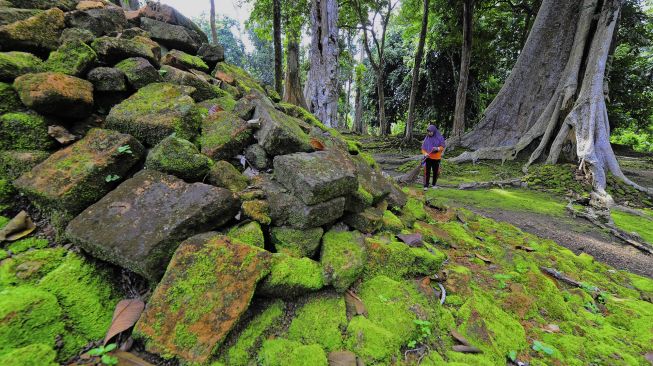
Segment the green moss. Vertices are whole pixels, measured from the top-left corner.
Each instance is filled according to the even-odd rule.
[[[352,155],[356,155],[360,154],[362,148],[362,144],[360,142],[351,140],[347,140],[346,139],[348,152]]]
[[[272,221],[269,215],[269,203],[265,200],[250,200],[242,203],[241,209],[244,215],[264,225],[269,225]]]
[[[388,210],[383,212],[383,229],[393,232],[399,232],[404,229],[404,225],[401,221],[395,214]]]
[[[264,248],[264,235],[259,222],[253,221],[243,225],[232,228],[227,235],[246,244],[261,248]]]
[[[368,255],[368,259],[365,270],[365,277],[370,278],[379,275],[384,275],[397,280],[410,276],[427,275],[431,275],[437,272],[446,258],[447,255],[425,243],[425,247],[413,248],[404,243],[395,241],[385,242],[375,238],[368,238],[366,242]]]
[[[7,249],[11,251],[14,254],[22,253],[30,249],[41,249],[46,248],[49,244],[48,240],[34,237],[30,237],[16,241],[7,246]]]
[[[295,257],[313,257],[315,254],[320,244],[320,240],[324,232],[321,227],[301,230],[288,227],[272,227],[270,231],[271,237],[271,241],[277,252],[283,253]]]
[[[293,104],[287,103],[279,103],[278,105],[281,110],[285,113],[289,115],[299,119],[307,123],[312,126],[319,128],[321,131],[325,132],[330,131],[317,117],[305,109],[299,106]],[[340,136],[340,134],[336,132],[333,136]]]
[[[209,99],[201,102],[197,104],[202,108],[202,112],[205,119],[209,115],[209,111],[215,106],[219,108],[224,111],[233,112],[236,106],[237,102],[231,95],[219,89],[221,93],[225,93],[226,94],[218,98]]]
[[[411,228],[416,220],[426,220],[427,214],[424,208],[424,203],[413,197],[409,197],[406,204],[401,211],[400,218],[405,225]]]
[[[528,184],[529,188],[543,190],[558,194],[563,195],[569,192],[580,194],[591,191],[591,185],[581,183],[575,179],[574,173],[576,166],[572,164],[543,164],[530,166],[528,174],[524,179]]]
[[[202,131],[198,141],[201,146],[202,152],[215,160],[228,159],[241,152],[251,142],[253,134],[251,129],[247,126],[246,122],[232,112],[220,111],[203,120],[202,125]]]
[[[62,248],[52,248],[50,249],[44,249],[25,252],[5,260],[0,267],[0,289],[11,286],[29,284],[36,284],[39,280],[59,266],[63,261],[65,256],[66,250]]]
[[[373,168],[377,167],[377,164],[373,157],[370,154],[362,152],[359,154],[358,155],[362,158],[363,158],[368,165]]]
[[[208,176],[208,182],[217,186],[226,188],[235,193],[245,190],[249,184],[248,178],[237,170],[233,165],[226,161],[221,160],[214,163],[211,167]]]
[[[0,151],[0,176],[5,177],[10,180],[14,180],[24,173],[30,170],[39,163],[46,159],[49,155],[49,153],[44,151]]]
[[[66,42],[55,51],[51,52],[49,57],[43,65],[44,70],[54,72],[58,72],[74,76],[82,76],[97,61],[97,56],[91,47],[80,41],[75,41],[73,42]]]
[[[223,62],[219,62],[213,72],[214,76],[217,71],[223,72],[228,75],[234,78],[236,86],[244,92],[244,94],[249,94],[252,88],[262,93],[266,93],[265,92],[264,88],[253,78],[244,70],[234,65]]]
[[[283,301],[277,300],[269,306],[248,323],[246,328],[238,334],[236,343],[227,350],[225,357],[228,364],[234,366],[247,366],[256,360],[256,356],[255,352],[272,328],[278,324],[284,314],[285,305]]]
[[[375,324],[363,316],[356,316],[350,322],[347,328],[347,348],[354,352],[368,363],[377,364],[389,364],[394,356],[398,356],[399,350],[402,346],[401,339],[394,334],[392,330],[387,330]]]
[[[10,81],[23,74],[42,71],[42,61],[37,57],[29,53],[23,52],[0,52],[0,80]]]
[[[162,64],[168,64],[174,66],[180,64],[187,69],[194,69],[205,72],[209,71],[208,65],[199,57],[191,55],[182,51],[176,50],[172,50],[163,57]]]
[[[374,198],[371,193],[370,193],[366,190],[359,184],[359,186],[356,192],[351,195],[354,197],[352,197],[355,201],[360,202],[361,206],[367,207],[372,205],[374,200]]]
[[[48,129],[46,120],[38,114],[17,112],[18,113],[8,113],[0,116],[0,149],[5,150],[25,150],[50,149],[55,146],[55,142],[48,134]]]
[[[258,355],[258,361],[261,366],[303,366],[307,365],[316,366],[327,366],[328,362],[325,352],[320,346],[315,344],[307,345],[281,338],[265,340]]]
[[[332,284],[338,292],[343,292],[362,274],[367,257],[367,255],[361,235],[359,232],[337,231],[332,229],[323,235],[322,242],[322,249],[320,258],[326,283]]]
[[[6,366],[57,366],[60,364],[54,361],[57,354],[55,350],[53,350],[52,346],[38,343],[37,343],[13,350],[4,355],[0,355],[0,364]]]
[[[613,209],[611,212],[611,216],[616,226],[627,232],[635,232],[645,241],[651,245],[653,245],[653,218],[649,218],[648,216],[640,216],[625,212]]]
[[[308,258],[297,258],[288,256],[284,254],[275,254],[272,268],[269,276],[265,278],[257,289],[263,294],[275,297],[288,298],[294,297],[302,294],[319,290],[324,286],[322,271],[320,264]]]
[[[0,82],[0,115],[5,113],[14,112],[24,108],[16,92],[11,84],[5,83]]]
[[[189,141],[179,138],[173,136],[169,136],[156,145],[148,154],[145,164],[146,168],[160,171],[168,174],[172,174],[180,178],[193,181],[202,180],[207,174],[212,163],[209,158],[201,154],[195,145]]]
[[[14,197],[16,193],[16,191],[10,182],[6,179],[0,177],[0,206],[4,206],[4,205],[12,203]]]
[[[0,249],[0,261],[1,261],[9,257],[9,253],[6,251],[2,249]]]
[[[345,328],[347,323],[345,303],[343,297],[334,295],[320,294],[309,299],[307,303],[297,310],[295,317],[290,325],[287,335],[288,339],[306,344],[319,344],[328,352],[342,349],[343,344],[342,333]]]
[[[11,219],[7,217],[3,216],[0,216],[0,228],[4,227]]]

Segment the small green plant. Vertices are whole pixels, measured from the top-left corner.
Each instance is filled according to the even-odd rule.
[[[543,353],[550,356],[554,354],[554,349],[550,346],[542,342],[535,340],[532,345],[532,349],[536,351],[536,352]]]
[[[105,176],[105,181],[108,182],[112,182],[117,180],[120,179],[120,176],[116,175],[110,175],[112,174]]]
[[[597,314],[601,311],[593,301],[588,301],[584,303],[585,310],[586,309],[592,313]]]
[[[407,343],[407,347],[412,349],[416,347],[417,344],[422,343],[430,337],[432,333],[431,327],[432,323],[428,321],[416,319],[414,322],[417,328],[418,332],[417,338],[412,340]]]
[[[159,73],[161,76],[165,76],[166,75],[168,71],[164,69],[160,69],[159,72]]]
[[[123,154],[123,153],[132,155],[133,153],[130,146],[128,145],[122,145],[124,146],[120,146],[117,150],[119,153]]]
[[[508,286],[507,285],[506,281],[512,279],[512,275],[499,273],[493,276],[495,279],[499,281],[499,289],[504,289]]]
[[[509,351],[507,356],[509,360],[513,362],[514,363],[516,363],[517,359],[517,351],[513,350]]]
[[[106,346],[101,346],[97,348],[92,349],[87,353],[91,356],[95,356],[100,357],[101,363],[104,365],[108,365],[110,366],[118,364],[118,359],[114,356],[109,355],[110,352],[116,349],[117,345],[113,343]]]

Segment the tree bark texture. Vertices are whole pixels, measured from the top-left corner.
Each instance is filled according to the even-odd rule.
[[[216,23],[215,14],[215,0],[210,0],[210,20],[211,36],[211,40],[213,44],[217,44],[218,40],[216,26],[215,21]]]
[[[308,109],[306,101],[304,97],[300,79],[299,62],[299,47],[298,38],[289,36],[287,46],[286,63],[287,61],[286,70],[285,85],[283,97],[283,101],[289,103]]]
[[[472,49],[473,29],[473,14],[474,0],[463,0],[463,38],[458,88],[457,89],[456,100],[452,132],[452,136],[456,139],[460,138],[463,134],[465,129],[465,112],[469,73]]]
[[[281,37],[281,7],[280,0],[273,0],[273,37],[274,49],[275,85],[275,89],[280,96],[283,92],[282,90],[283,74],[282,60]]]
[[[529,37],[510,76],[497,96],[488,108],[482,121],[462,139],[463,145],[478,150],[464,153],[451,160],[455,162],[483,159],[515,159],[518,153],[537,142],[537,146],[524,167],[524,171],[548,149],[547,163],[556,163],[565,148],[572,147],[582,169],[591,172],[595,193],[609,201],[609,197],[605,191],[607,172],[611,173],[636,188],[651,194],[652,189],[639,186],[623,175],[609,141],[610,131],[606,105],[605,84],[606,63],[623,0],[571,0],[563,2],[545,0],[542,4]]]
[[[337,25],[338,13],[338,4],[336,0],[311,0],[311,14],[312,36],[309,53],[310,65],[304,94],[310,111],[328,127],[337,127],[338,79],[338,29]]]
[[[424,47],[428,22],[430,0],[423,0],[423,14],[418,44],[415,55],[415,58],[412,75],[411,90],[409,101],[408,117],[407,119],[405,135],[405,140],[409,141],[413,139],[413,134],[415,118],[415,106],[417,93],[417,89],[419,84],[419,72],[424,51]]]

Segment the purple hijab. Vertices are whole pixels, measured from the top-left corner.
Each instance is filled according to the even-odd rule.
[[[433,148],[440,146],[445,147],[445,140],[435,125],[430,125],[427,129],[428,132],[433,132],[433,136],[429,136],[428,133],[422,143],[422,149],[428,153],[430,153]]]

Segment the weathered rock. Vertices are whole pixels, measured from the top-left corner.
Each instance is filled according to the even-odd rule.
[[[200,102],[197,104],[205,110],[204,114],[208,116],[213,114],[221,110],[231,112],[233,111],[236,104],[236,102],[229,94],[226,95],[218,98],[214,98]]]
[[[320,345],[316,344],[305,345],[300,342],[293,341],[282,338],[273,338],[264,340],[258,354],[258,359],[261,365],[266,366],[301,365],[324,366],[329,365],[324,349]]]
[[[146,350],[156,353],[173,355],[189,363],[204,363],[209,359],[215,349],[219,346],[247,308],[254,293],[256,283],[269,272],[270,253],[249,245],[235,243],[227,237],[213,233],[208,233],[189,238],[180,245],[168,267],[166,273],[154,292],[144,312],[135,327],[136,336],[145,340]]]
[[[215,90],[219,88],[211,84],[202,78],[192,73],[185,71],[166,65],[161,67],[160,71],[163,75],[164,81],[175,84],[190,86],[196,89],[191,95],[195,101],[201,101],[213,98],[217,98],[221,95]]]
[[[16,78],[13,85],[23,103],[30,108],[35,110],[40,113],[47,115],[52,115],[60,117],[79,118],[87,117],[91,113],[93,106],[93,87],[90,82],[71,76],[59,73],[45,72],[46,73],[27,74]]]
[[[230,112],[224,111],[220,111],[205,118],[202,122],[202,131],[198,140],[200,144],[202,153],[210,157],[215,160],[229,159],[242,152],[252,141],[252,132],[245,121]]]
[[[21,9],[17,8],[5,7],[0,6],[0,26],[27,19],[38,14],[43,12],[37,9]]]
[[[126,77],[124,72],[116,68],[104,67],[99,67],[92,70],[88,73],[87,78],[93,85],[95,92],[119,92],[127,90]]]
[[[8,113],[0,116],[0,150],[36,150],[40,149],[47,150],[54,148],[57,142],[48,135],[48,126],[46,121],[42,116],[32,113],[22,113]]]
[[[389,194],[386,199],[390,207],[395,208],[400,208],[405,206],[407,202],[407,196],[397,184],[391,181],[391,189]]]
[[[374,207],[369,207],[362,212],[356,213],[351,213],[345,216],[343,220],[347,225],[355,229],[364,233],[373,233],[379,230],[383,223],[383,211],[378,208]]]
[[[251,144],[245,151],[245,156],[248,162],[255,168],[259,170],[263,170],[270,166],[270,162],[264,149],[258,144]]]
[[[289,226],[294,228],[303,229],[311,228],[331,223],[335,221],[343,215],[345,201],[344,197],[340,197],[314,205],[309,206],[303,203],[299,198],[285,192],[279,186],[267,185],[266,189],[270,210],[270,216],[275,226]]]
[[[29,53],[21,52],[0,52],[0,80],[7,81],[12,81],[17,77],[24,74],[41,71],[42,67],[42,61],[37,57]]]
[[[33,9],[40,9],[45,10],[56,7],[64,11],[74,10],[79,0],[10,0],[8,1],[18,8]]]
[[[148,169],[153,169],[165,173],[174,175],[182,179],[190,181],[200,181],[207,175],[212,162],[207,156],[201,154],[195,145],[189,141],[169,135],[148,152],[145,167]]]
[[[226,161],[221,160],[216,162],[210,169],[207,179],[209,183],[221,187],[226,188],[233,192],[239,192],[248,187],[248,181],[247,177],[240,173],[233,165]]]
[[[260,284],[257,289],[257,293],[266,296],[281,298],[291,298],[308,293],[320,290],[324,285],[324,281],[320,264],[308,258],[297,258],[281,254],[275,254],[273,258],[273,264],[270,273]]]
[[[149,48],[152,53],[157,61],[155,64],[158,65],[158,60],[160,60],[162,51],[160,45],[148,36],[136,35],[130,39],[134,41],[142,44]]]
[[[270,230],[271,241],[276,251],[290,256],[299,258],[304,257],[313,257],[319,248],[321,239],[324,232],[321,227],[300,230],[289,227],[272,227]]]
[[[124,73],[131,87],[135,89],[139,89],[149,84],[163,81],[163,79],[157,70],[153,67],[151,63],[144,58],[140,57],[132,57],[124,60],[118,63],[115,67]]]
[[[157,1],[147,0],[145,6],[139,10],[140,16],[157,20],[163,22],[184,27],[195,32],[201,41],[202,42],[208,42],[208,38],[204,33],[201,28],[188,18],[171,6],[163,4]]]
[[[34,150],[36,151],[14,151],[10,150],[8,151],[0,151],[0,175],[6,177],[10,180],[14,180],[24,173],[30,171],[35,166],[45,160],[49,156],[49,152]]]
[[[252,246],[258,247],[264,249],[265,244],[265,240],[264,235],[259,222],[255,221],[251,221],[243,225],[237,226],[231,229],[227,234],[231,238]]]
[[[7,25],[0,26],[0,43],[5,50],[17,50],[41,53],[56,49],[59,44],[59,38],[64,27],[64,13],[59,9],[53,8],[23,20],[18,21]]]
[[[80,212],[100,198],[116,186],[115,180],[123,178],[141,158],[144,152],[143,146],[131,136],[112,131],[99,129],[93,129],[81,140],[55,153],[16,180],[14,184],[19,191],[24,194],[33,202],[44,209],[62,211],[75,214]]]
[[[168,65],[173,67],[179,69],[187,71],[193,69],[205,72],[209,72],[209,68],[203,60],[199,57],[188,54],[182,51],[176,50],[171,50],[162,58],[161,63],[164,65]]]
[[[367,253],[363,237],[359,232],[339,231],[332,229],[324,234],[322,241],[322,247],[320,261],[322,265],[325,283],[333,285],[337,292],[343,292],[349,288],[358,278],[363,272],[367,257]]]
[[[43,69],[47,71],[63,73],[69,75],[81,77],[97,62],[97,56],[91,47],[80,41],[71,41],[65,43],[55,51],[51,52],[49,58],[43,63]]]
[[[196,32],[182,26],[165,23],[160,21],[148,18],[141,18],[141,28],[147,31],[150,35],[152,39],[167,47],[169,49],[176,49],[195,54],[203,41],[201,36]]]
[[[392,183],[382,175],[380,168],[376,165],[372,167],[361,155],[347,156],[355,164],[359,186],[358,190],[350,195],[347,199],[347,203],[346,210],[353,212],[360,212],[370,205],[377,203],[389,195],[392,190]]]
[[[396,241],[384,241],[373,237],[366,239],[366,246],[368,255],[365,272],[367,278],[379,275],[384,275],[397,280],[404,278],[414,278],[418,276],[429,276],[439,271],[446,258],[446,254],[430,246],[416,247],[411,247],[404,243]]]
[[[105,37],[94,39],[91,46],[98,55],[99,60],[109,65],[113,65],[122,60],[132,57],[141,57],[146,59],[151,63],[158,66],[158,59],[153,52],[150,46],[132,39]]]
[[[166,265],[180,241],[189,236],[221,226],[235,215],[237,208],[237,201],[229,191],[201,183],[188,184],[173,176],[150,170],[144,170],[122,184],[87,209],[70,222],[66,230],[66,234],[68,238],[94,256],[131,270],[152,281],[158,280],[163,273]]]
[[[308,152],[313,150],[310,144],[310,140],[308,136],[299,126],[299,121],[275,109],[271,102],[264,96],[260,96],[252,101],[256,106],[253,118],[259,118],[261,122],[261,128],[256,132],[255,136],[258,142],[266,151],[271,157],[299,152]]]
[[[174,132],[177,137],[192,140],[200,130],[201,117],[192,99],[189,95],[194,89],[190,87],[178,86],[167,83],[153,83],[142,88],[126,100],[112,108],[106,120],[106,127],[130,134],[146,144],[155,145]]]
[[[112,32],[120,31],[127,27],[127,20],[122,9],[117,7],[104,7],[85,10],[77,10],[65,13],[65,23],[68,28],[79,28],[89,30],[97,37],[103,36]]]
[[[244,94],[249,94],[254,90],[264,95],[266,94],[265,90],[257,80],[255,79],[244,70],[234,65],[224,62],[219,62],[214,69],[213,74],[216,78],[236,87]]]
[[[224,61],[224,48],[222,45],[218,44],[215,45],[207,43],[203,43],[200,47],[197,52],[197,56],[201,58],[210,68],[214,68],[218,62]]]
[[[0,114],[18,111],[24,108],[16,92],[13,88],[11,84],[4,83],[0,82]]]
[[[95,39],[95,35],[87,29],[75,28],[67,28],[63,30],[63,31],[60,37],[60,43],[63,44],[67,42],[81,42],[89,44]]]
[[[81,0],[76,6],[75,10],[85,10],[96,9],[105,8],[106,6],[104,2],[100,1],[85,0]]]
[[[309,205],[327,201],[334,198],[344,196],[356,191],[358,184],[354,169],[340,158],[339,154],[323,151],[309,153],[297,153],[288,155],[276,156],[273,161],[275,179],[305,203]]]

